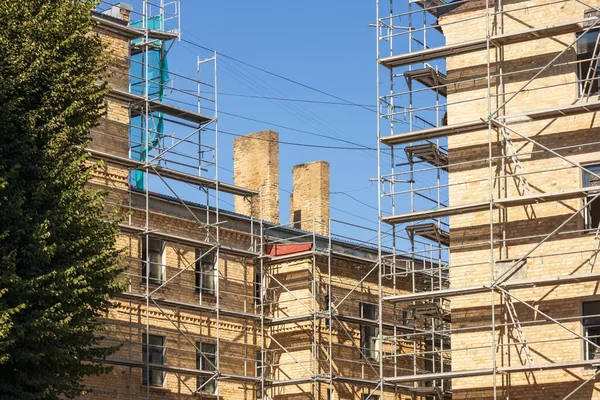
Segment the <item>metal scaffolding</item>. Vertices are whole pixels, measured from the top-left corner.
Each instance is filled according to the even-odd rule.
[[[106,362],[129,370],[131,375],[141,370],[145,381],[152,379],[157,370],[162,375],[161,383],[168,372],[180,378],[189,397],[201,392],[214,385],[214,395],[219,396],[220,386],[214,382],[233,381],[253,387],[261,380],[255,375],[257,343],[242,343],[242,370],[232,372],[221,367],[240,356],[233,357],[224,351],[228,346],[239,345],[222,333],[224,324],[233,318],[244,320],[249,330],[260,336],[261,316],[256,313],[253,297],[227,288],[250,284],[244,278],[226,277],[218,270],[222,260],[234,258],[250,266],[260,255],[260,218],[248,215],[249,230],[246,239],[236,243],[224,243],[221,238],[228,222],[223,220],[220,201],[222,195],[241,196],[250,202],[261,202],[259,192],[219,181],[217,56],[196,60],[197,77],[191,78],[167,70],[166,58],[172,46],[180,37],[180,0],[141,0],[128,10],[128,20],[121,22],[119,16],[125,6],[121,3],[102,2],[93,17],[102,32],[109,32],[129,40],[129,57],[112,62],[112,86],[106,99],[129,108],[127,121],[120,124],[106,119],[91,134],[100,140],[124,140],[113,133],[127,131],[126,144],[112,142],[113,146],[99,150],[93,143],[89,151],[93,159],[104,161],[110,167],[128,170],[127,185],[111,183],[111,205],[117,205],[130,214],[120,227],[128,242],[127,273],[130,288],[117,299],[130,320],[108,317],[106,321],[109,333],[105,340],[110,344],[120,344],[123,348]],[[197,249],[195,259],[182,260],[183,266],[169,265],[164,256],[158,261],[152,258],[151,249],[154,240],[174,246],[184,246]],[[162,220],[160,208],[174,205],[184,210],[184,215],[169,215],[171,219],[186,224],[191,220],[196,227],[186,235],[173,234]],[[149,398],[157,397],[150,383],[143,385],[144,395],[118,392],[118,387],[95,389],[98,396]],[[195,302],[180,300],[169,292],[195,291]],[[220,304],[226,296],[240,296],[240,307],[231,308]],[[197,265],[203,265],[206,260],[216,273],[198,272]],[[186,327],[181,315],[195,317],[199,322]],[[151,335],[160,335],[166,338],[162,344],[152,343]],[[162,270],[160,280],[150,276],[154,268]],[[184,279],[196,268],[196,283]],[[161,362],[151,359],[156,349],[161,355]],[[123,155],[115,151],[125,146],[129,149]],[[128,87],[117,87],[122,80],[128,82]],[[204,286],[203,281],[214,278],[213,283]],[[204,294],[204,287],[209,287],[210,296]],[[186,343],[190,349],[182,349],[181,343]],[[206,325],[214,328],[214,332],[209,332]],[[168,355],[169,363],[162,362]]]
[[[93,139],[88,150],[92,159],[103,162],[103,172],[89,185],[111,189],[107,203],[128,213],[121,225],[121,244],[126,250],[128,290],[117,298],[118,307],[106,317],[106,343],[122,345],[118,352],[105,361],[123,373],[111,383],[93,386],[97,398],[163,398],[167,379],[175,376],[178,394],[187,398],[197,396],[232,396],[222,392],[223,383],[231,382],[263,399],[276,398],[287,389],[320,399],[336,399],[349,389],[353,397],[417,398],[438,393],[440,389],[408,386],[383,380],[384,374],[397,376],[415,372],[428,362],[440,363],[430,347],[446,339],[444,332],[431,334],[426,326],[415,323],[419,316],[442,312],[447,319],[443,301],[433,302],[429,309],[381,303],[383,298],[427,289],[434,290],[447,279],[433,274],[438,261],[429,256],[405,258],[390,247],[382,250],[372,241],[358,242],[344,233],[349,229],[363,229],[371,236],[377,231],[332,219],[324,221],[314,219],[281,225],[263,221],[261,192],[222,182],[219,176],[217,54],[207,59],[197,59],[197,77],[190,78],[166,68],[166,58],[180,36],[180,0],[138,0],[123,20],[124,3],[102,2],[93,17],[101,34],[113,35],[127,43],[127,57],[113,54],[111,88],[107,98],[107,114],[90,133]],[[224,196],[244,198],[259,215],[241,215],[221,208]],[[408,232],[416,246],[419,236],[445,235],[438,225]],[[409,348],[422,353],[413,361],[398,356]],[[428,157],[426,149],[414,149],[410,159]],[[177,252],[177,261],[167,261],[167,252]],[[313,227],[309,232],[295,228],[298,223]],[[383,234],[394,241],[399,235]],[[287,245],[296,250],[286,254]],[[162,385],[149,384],[153,378]],[[205,261],[212,269],[204,270]]]
[[[380,307],[389,304],[410,309],[419,325],[429,336],[423,350],[415,347],[411,354],[392,354],[393,358],[410,357],[415,361],[412,373],[385,375],[381,383],[438,388],[437,398],[453,395],[453,378],[471,398],[503,398],[516,389],[520,381],[535,384],[534,372],[568,369],[575,378],[560,389],[566,399],[573,396],[597,376],[581,367],[597,366],[598,361],[583,354],[557,358],[547,346],[554,342],[598,349],[597,337],[574,327],[598,316],[580,313],[565,316],[544,308],[530,298],[539,289],[553,290],[563,285],[583,290],[598,282],[600,275],[593,270],[598,248],[598,231],[592,209],[599,193],[594,182],[599,171],[589,167],[590,161],[575,161],[573,156],[599,144],[588,137],[548,143],[542,135],[551,124],[566,118],[583,118],[599,111],[597,74],[599,51],[600,10],[596,3],[581,0],[521,1],[506,3],[501,1],[377,0],[377,62],[379,217],[380,273],[385,277],[384,264],[390,261],[392,278],[411,276],[414,292],[383,296]],[[544,263],[552,265],[567,255],[584,257],[583,266],[527,276],[526,270]],[[450,318],[450,305],[456,303],[463,314],[469,312],[465,305],[469,300],[489,313],[478,322],[455,322],[459,317]],[[486,362],[476,362],[477,368],[464,368],[467,352],[487,353]],[[397,259],[430,260],[421,268],[396,269]],[[542,338],[535,328],[545,322],[562,335],[557,339]],[[555,189],[550,174],[571,178],[575,184]],[[483,388],[459,378],[487,376],[491,386]],[[597,34],[588,46],[594,49],[582,56],[579,48],[587,34]],[[391,226],[391,256],[381,249],[386,245],[384,226]],[[485,346],[466,345],[468,337],[482,341],[483,332],[491,338]],[[552,204],[562,208],[553,214],[538,207]],[[579,241],[568,248],[550,242],[575,240]],[[460,238],[468,228],[475,232],[468,240]],[[549,80],[550,74],[564,74],[563,80]],[[551,167],[540,163],[543,158],[555,160]],[[544,40],[551,41],[553,48],[540,47]],[[515,52],[519,45],[529,45],[527,51]],[[596,128],[593,121],[579,132]],[[586,176],[581,186],[575,176]],[[543,229],[530,228],[536,220]],[[539,16],[532,26],[530,15]],[[529,95],[537,102],[522,100]]]

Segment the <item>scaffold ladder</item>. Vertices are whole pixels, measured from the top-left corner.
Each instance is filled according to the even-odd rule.
[[[524,333],[522,327],[518,318],[514,304],[510,296],[504,293],[504,299],[505,307],[511,323],[512,328],[520,345],[520,349],[518,353],[520,357],[524,353],[526,359],[529,365],[532,366],[534,362]]]
[[[511,160],[514,166],[514,175],[518,178],[519,182],[519,186],[523,191],[522,195],[530,194],[531,192],[529,184],[524,174],[524,170],[521,164],[515,147],[509,132],[503,128],[501,131],[507,149]]]

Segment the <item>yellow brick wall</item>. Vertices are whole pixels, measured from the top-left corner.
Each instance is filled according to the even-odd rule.
[[[581,206],[583,202],[578,199],[537,204],[532,207],[513,207],[504,211],[468,213],[450,218],[452,250],[450,256],[451,286],[457,288],[490,283],[490,217],[494,224],[494,258],[519,258]],[[491,368],[494,356],[498,366],[521,366],[516,346],[505,346],[510,341],[500,328],[492,338],[491,293],[452,298],[452,328],[475,328],[452,334],[453,371]],[[505,73],[503,80],[491,77],[491,111],[495,110],[514,93],[521,89],[536,71],[519,72],[543,67],[575,40],[575,33],[511,45],[491,52],[491,74]],[[450,206],[489,200],[488,130],[451,136],[448,140],[450,163],[472,162],[450,168]],[[575,146],[582,143],[597,142],[598,120],[594,112],[582,115],[524,123],[514,122],[510,127],[550,148],[576,146],[558,151],[576,163],[600,161],[600,147],[596,145]],[[453,124],[488,118],[487,80],[470,80],[486,76],[487,51],[480,51],[447,58],[448,77],[452,81],[466,81],[449,87],[448,123]],[[506,105],[502,112],[512,114],[573,104],[578,98],[575,51],[569,50],[555,62],[567,65],[549,68]],[[593,234],[564,233],[542,245],[515,279],[535,279],[585,273],[586,261],[593,243]],[[555,2],[531,1],[504,2],[504,16],[489,19],[492,34],[509,33],[582,19],[587,7],[575,1]],[[561,398],[595,372],[589,369],[575,369],[513,374],[498,377],[498,398],[524,399]],[[536,152],[521,157],[520,161],[533,193],[547,193],[578,188],[581,184],[581,171],[512,133],[515,146],[522,153]],[[564,329],[548,322],[539,322],[522,328],[536,364],[582,360],[582,342]],[[516,296],[556,319],[581,315],[580,303],[596,296],[596,283],[514,290]],[[467,31],[470,39],[485,38],[485,8],[476,7],[472,11],[454,14],[440,19],[448,44],[463,42]],[[475,398],[484,399],[492,398],[492,376],[453,379],[453,397],[457,399]],[[498,198],[519,196],[517,185],[512,178],[502,179],[502,164],[497,158],[493,163],[493,197]],[[518,302],[516,309],[520,321],[543,321],[542,317]],[[579,392],[577,399],[600,399],[591,383]],[[505,311],[497,294],[494,298],[497,324],[506,322]],[[495,131],[491,132],[493,156],[500,156],[500,135]],[[583,229],[582,217],[577,217],[562,230],[566,232]],[[565,325],[577,333],[582,333],[582,325],[576,320]],[[501,345],[496,354],[492,354],[492,341]],[[506,248],[499,245],[503,234],[507,240]],[[600,3],[592,0],[589,5],[597,7]],[[589,101],[599,100],[594,95]]]
[[[328,162],[324,161],[317,161],[293,166],[293,189],[290,198],[290,223],[293,224],[295,220],[299,220],[298,228],[302,229],[320,234],[326,235],[329,229],[330,197],[330,166]],[[295,217],[299,213],[299,218]]]
[[[267,354],[267,379],[285,380],[329,374],[330,344],[333,375],[351,378],[377,380],[378,363],[363,360],[356,346],[360,346],[360,324],[334,321],[327,327],[324,318],[268,327],[263,332],[257,319],[221,315],[218,322],[214,311],[195,311],[183,306],[179,307],[140,300],[128,300],[121,297],[114,300],[118,306],[106,315],[105,343],[123,345],[112,358],[135,364],[142,361],[142,338],[148,325],[150,333],[166,337],[166,363],[170,366],[191,369],[196,368],[194,341],[214,342],[219,338],[219,363],[222,374],[254,376],[256,351],[264,346]],[[296,316],[324,310],[324,298],[329,280],[327,257],[308,258],[265,264],[266,278],[265,316],[270,317]],[[169,281],[164,287],[142,284],[141,241],[145,236],[124,231],[117,243],[126,253],[124,278],[128,283],[128,292],[140,295],[156,290],[154,298],[207,307],[217,306],[216,297],[195,292],[194,262],[195,246],[165,240],[164,263],[164,279]],[[136,228],[145,227],[147,217],[149,230],[187,238],[206,243],[205,249],[215,243],[215,227],[208,228],[198,222],[184,207],[153,199],[146,213],[142,195],[127,193],[127,171],[107,163],[93,179],[93,183],[117,189],[110,193],[111,204],[121,201],[130,214],[124,222]],[[259,310],[254,301],[254,272],[261,264],[256,258],[230,253],[227,248],[247,250],[253,247],[253,238],[246,232],[235,229],[234,222],[221,225],[218,266],[219,282],[219,305],[222,310],[253,314]],[[234,161],[236,184],[263,189],[263,218],[278,222],[277,148],[275,132],[265,131],[254,135],[268,140],[236,140]],[[93,391],[87,399],[139,399],[148,397],[166,399],[186,399],[195,389],[196,379],[193,375],[167,372],[164,388],[148,388],[142,385],[142,368],[128,365],[116,365],[110,374],[85,379]],[[376,271],[359,283],[374,264],[334,259],[331,264],[333,302],[340,302],[356,284],[358,288],[339,306],[337,313],[354,317],[360,317],[360,302],[378,303],[378,281]],[[129,105],[107,99],[107,113],[95,132],[91,132],[92,148],[127,157]],[[284,385],[266,389],[271,398],[286,399],[327,398],[328,385],[321,383]],[[220,397],[226,399],[255,399],[255,384],[223,379],[219,383]],[[321,162],[316,164],[322,185],[316,188],[320,197],[316,218],[329,219],[329,165]],[[360,384],[335,381],[335,399],[358,399],[371,389]],[[127,40],[111,35],[104,36],[113,51],[128,56]],[[384,343],[384,353],[407,354],[413,346],[391,340]],[[394,367],[404,370],[412,369],[412,359],[403,357],[394,364],[391,358],[385,363],[388,376]],[[410,290],[408,278],[394,291],[386,280],[384,294],[404,293]],[[409,399],[404,392],[387,391],[381,399]],[[251,210],[244,200],[236,205],[236,210],[258,216],[257,209]],[[116,88],[127,90],[123,76],[115,76],[110,82]],[[387,322],[394,319],[394,310],[388,307],[383,314]],[[261,165],[265,151],[269,162],[266,175]],[[393,332],[385,328],[384,335],[392,336]],[[296,194],[307,188],[294,187]],[[205,212],[194,208],[197,214]]]
[[[262,220],[279,223],[279,154],[278,133],[270,130],[266,130],[234,139],[234,153],[233,157],[234,169],[234,181],[236,185],[256,190],[260,190],[262,195],[262,201],[255,195],[252,205],[249,200],[236,195],[234,202],[236,212],[246,215],[251,215],[256,218],[260,218],[262,209]]]

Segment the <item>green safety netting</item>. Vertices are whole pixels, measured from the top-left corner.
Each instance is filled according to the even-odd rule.
[[[163,101],[165,87],[169,79],[168,67],[164,43],[160,40],[153,40],[146,46],[140,46],[139,51],[135,46],[145,39],[134,39],[132,43],[132,52],[130,64],[130,87],[131,93],[144,96],[148,87],[148,98]],[[153,112],[146,117],[141,113],[131,115],[130,123],[129,142],[131,158],[140,161],[146,161],[149,152],[159,146],[164,129],[163,113]],[[140,190],[144,190],[144,171],[134,170],[130,175],[130,184]],[[162,14],[148,19],[148,30],[164,30],[164,22]],[[130,24],[134,27],[144,28],[143,20]],[[146,132],[148,132],[148,139],[146,143]]]

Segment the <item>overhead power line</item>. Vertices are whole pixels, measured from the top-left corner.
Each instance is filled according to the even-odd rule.
[[[220,52],[216,52],[221,56],[249,67],[278,78],[300,86],[335,99],[343,102],[349,105],[352,105],[361,108],[371,112],[377,112],[368,106],[361,105],[324,91],[303,83],[265,69],[251,64],[231,56],[225,54]],[[198,44],[194,42],[185,39],[181,39],[181,41],[202,49],[214,52],[215,50]]]
[[[302,147],[319,148],[327,149],[344,150],[372,151],[376,150],[375,148],[359,147],[352,147],[330,146],[322,145],[306,143],[291,142],[254,137],[241,134],[237,134],[220,129],[218,133],[239,137],[245,137],[249,139],[265,141],[271,142],[275,142],[280,144],[296,146]]]
[[[353,196],[352,196],[345,192],[341,192],[340,191],[336,192],[331,192],[332,195],[336,195],[339,194],[344,195],[353,200],[365,206],[374,210],[378,211],[378,208],[374,207],[371,205],[364,202]]]
[[[376,150],[376,148],[372,148],[362,144],[338,138],[331,136],[303,130],[295,128],[274,123],[267,121],[256,119],[236,114],[220,111],[221,114],[232,116],[238,118],[260,123],[267,124],[271,126],[285,129],[314,136],[321,137],[340,142],[354,145],[360,147],[352,149],[363,150],[363,149],[370,150]]]
[[[236,97],[251,98],[270,100],[274,100],[292,102],[298,102],[316,104],[336,105],[345,106],[356,106],[352,104],[342,102],[322,101],[306,99],[297,99],[277,97],[260,96],[254,95],[250,95],[230,93],[224,93],[218,92],[219,95]],[[375,108],[375,105],[359,105],[363,107],[368,107]]]
[[[300,129],[278,124],[271,122],[263,120],[253,118],[245,116],[239,114],[231,113],[223,111],[219,111],[220,114],[231,116],[237,118],[269,125],[270,126],[284,129],[301,133],[307,134],[312,136],[321,137],[331,140],[354,145],[360,148],[348,148],[346,149],[359,150],[376,150],[376,148],[372,148],[362,144],[328,135],[312,132]],[[194,104],[187,102],[175,99],[171,99],[171,101],[190,106],[195,106]],[[330,148],[343,148],[341,147],[335,147],[331,146]],[[279,142],[289,144],[292,142]],[[192,128],[194,126],[188,125]]]
[[[221,64],[225,69],[226,73],[233,79],[242,85],[247,87],[253,91],[259,96],[270,97],[287,98],[288,96],[271,87],[265,80],[252,73],[251,68],[225,57],[221,57],[227,62]],[[349,140],[354,140],[347,133],[321,119],[315,114],[302,107],[303,103],[299,102],[291,102],[267,100],[296,118],[302,120],[303,124],[310,126],[319,132],[324,129],[328,135],[332,135],[338,138],[344,137]],[[361,151],[357,153],[364,158],[370,161],[376,162],[375,152],[370,152]],[[189,35],[198,43],[202,43],[205,47],[190,46],[186,43],[182,43],[184,47],[186,46],[204,49],[212,49],[212,46],[203,42],[192,34]],[[231,70],[230,74],[226,71]],[[343,99],[341,100],[347,102],[347,100]]]

